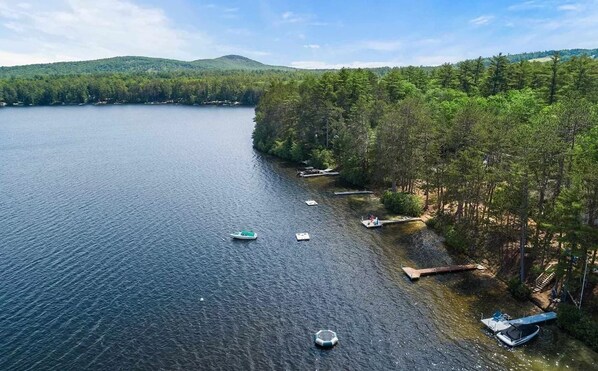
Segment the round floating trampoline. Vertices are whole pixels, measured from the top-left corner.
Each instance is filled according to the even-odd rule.
[[[333,331],[329,330],[319,330],[315,335],[315,341],[316,345],[317,345],[324,348],[330,348],[336,345],[338,342],[337,334]]]

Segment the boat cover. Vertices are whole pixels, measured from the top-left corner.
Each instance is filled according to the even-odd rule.
[[[536,325],[513,325],[505,330],[501,331],[501,333],[508,337],[514,341],[515,341],[528,336],[532,334],[537,330],[538,326]]]

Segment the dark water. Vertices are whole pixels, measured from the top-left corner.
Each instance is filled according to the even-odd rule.
[[[358,218],[365,201],[333,198],[328,180],[301,180],[283,164],[256,153],[251,146],[253,109],[119,106],[0,109],[0,369],[333,369],[448,369],[593,368],[598,356],[549,325],[538,340],[517,350],[508,350],[479,328],[479,315],[503,304],[504,297],[487,297],[483,279],[470,274],[429,278],[413,284],[402,275],[399,264],[427,265],[452,262],[436,236],[421,226],[391,227],[375,232],[359,226]],[[328,352],[314,347],[312,335],[322,328],[336,329],[341,343]],[[255,229],[260,237],[252,242],[231,241],[227,234],[243,228]],[[300,243],[294,240],[295,232],[309,232],[313,240]],[[305,199],[318,199],[318,207],[305,206]]]

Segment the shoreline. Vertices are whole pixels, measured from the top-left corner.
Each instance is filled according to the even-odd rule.
[[[133,105],[137,106],[141,105],[146,106],[178,106],[201,107],[234,107],[255,108],[255,105],[243,104],[239,102],[234,102],[216,101],[218,102],[195,103],[191,104],[179,102],[111,102],[101,103],[97,102],[93,103],[61,103],[45,105],[38,105],[12,104],[0,105],[0,109],[17,108],[49,107],[75,107],[98,106],[128,106]]]
[[[458,252],[451,249],[445,244],[445,236],[437,230],[428,225],[428,221],[435,218],[435,211],[430,208],[420,216],[422,223],[441,240],[444,251],[448,254],[454,257],[463,259],[470,263],[482,264],[486,270],[476,270],[471,273],[474,275],[492,280],[500,287],[502,294],[518,303],[523,307],[529,305],[536,309],[532,314],[550,311],[557,308],[551,308],[552,303],[544,297],[543,292],[536,293],[532,293],[530,297],[524,301],[520,301],[513,297],[509,291],[506,280],[501,278],[492,264],[486,259],[482,259],[478,261],[473,257],[465,252]],[[364,203],[368,203],[374,206],[374,212],[384,218],[395,218],[402,216],[390,213],[384,206],[381,201],[381,194],[386,190],[381,188],[372,187],[373,194],[352,196],[362,199]],[[351,190],[351,186],[346,184],[342,187]],[[287,162],[286,160],[273,156],[276,159]],[[301,166],[301,164],[297,164],[290,162],[295,166]]]

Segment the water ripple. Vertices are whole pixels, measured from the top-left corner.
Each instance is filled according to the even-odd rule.
[[[423,280],[414,286],[400,272],[401,262],[452,263],[436,236],[425,230],[413,233],[394,227],[385,232],[362,229],[347,199],[334,198],[328,187],[295,177],[293,170],[251,149],[252,113],[249,109],[123,106],[119,107],[44,108],[1,111],[11,119],[0,122],[0,185],[0,354],[0,369],[405,369],[517,368],[536,363],[519,352],[507,352],[479,330],[476,317],[465,307],[460,310],[444,306],[455,299],[445,286],[454,278]],[[323,327],[338,331],[341,344],[330,352],[315,348],[311,335]],[[228,233],[243,228],[255,229],[261,237],[248,243],[230,240]],[[294,240],[295,232],[310,232],[312,240],[303,244]],[[302,201],[316,198],[321,204],[313,209]]]

